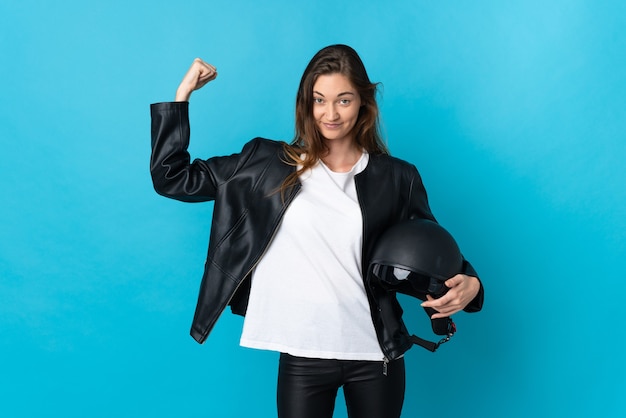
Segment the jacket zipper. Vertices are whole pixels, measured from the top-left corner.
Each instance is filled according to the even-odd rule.
[[[354,183],[355,181],[355,188],[357,193],[357,197],[362,216],[363,224],[363,231],[362,242],[364,243],[366,239],[367,233],[366,226],[366,218],[365,207],[361,199],[360,187],[357,178],[361,173],[355,175]],[[379,345],[384,354],[383,361],[382,374],[386,377],[388,374],[388,368],[389,360],[386,353],[385,355],[386,349],[381,342],[378,335],[380,331],[374,326],[375,331],[377,338],[379,341]],[[363,280],[363,284],[365,288],[367,298],[370,298],[365,276],[367,273],[367,266],[362,265],[362,271],[364,267],[366,269],[362,272]],[[362,248],[362,263],[365,258],[365,254]]]

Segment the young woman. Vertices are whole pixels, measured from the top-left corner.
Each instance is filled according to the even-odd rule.
[[[192,93],[217,77],[216,67],[196,58],[178,88],[175,102],[152,104],[152,146],[151,169],[155,190],[166,197],[192,202],[215,200],[207,261],[190,335],[202,344],[221,313],[229,304],[234,313],[245,315],[241,346],[280,351],[278,386],[278,413],[281,418],[332,417],[337,391],[342,386],[350,418],[391,418],[400,416],[405,392],[404,352],[412,346],[398,313],[393,329],[382,321],[376,296],[365,287],[363,277],[377,238],[390,226],[411,216],[434,220],[420,176],[413,165],[390,156],[379,135],[376,85],[370,81],[358,53],[346,45],[332,45],[317,52],[303,73],[296,99],[296,136],[291,144],[258,138],[247,143],[239,154],[191,161],[187,150],[189,142],[188,101]],[[450,289],[444,297],[423,302],[438,312],[433,318],[449,316],[463,309],[470,312],[482,309],[483,289],[471,264],[464,262],[465,271],[445,282]]]

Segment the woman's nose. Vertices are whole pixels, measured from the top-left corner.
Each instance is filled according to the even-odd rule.
[[[327,116],[328,120],[333,121],[339,118],[339,113],[337,112],[334,104],[329,104],[327,112]]]

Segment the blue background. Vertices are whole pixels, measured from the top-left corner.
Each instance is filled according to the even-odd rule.
[[[1,154],[0,159],[0,407],[1,417],[273,417],[277,355],[238,347],[242,319],[225,313],[204,346],[196,344],[188,335],[205,256],[212,204],[190,205],[164,199],[153,192],[148,170],[150,102],[173,100],[176,87],[196,55],[218,66],[219,79],[191,97],[192,155],[199,157],[233,153],[254,135],[289,140],[293,133],[293,105],[299,77],[315,51],[331,43],[349,43],[361,54],[372,79],[383,83],[381,101],[385,134],[393,153],[419,166],[437,218],[453,233],[485,282],[486,302],[483,313],[457,315],[458,334],[435,354],[416,348],[407,353],[408,385],[404,416],[474,417],[625,416],[625,342],[622,326],[626,240],[626,105],[626,2],[566,0],[544,1],[280,1],[62,1],[4,0],[0,5]],[[412,331],[430,337],[426,315],[405,299],[408,323]],[[346,417],[342,398],[335,416]]]

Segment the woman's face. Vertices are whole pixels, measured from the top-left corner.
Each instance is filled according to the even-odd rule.
[[[337,73],[319,76],[313,86],[313,117],[317,127],[323,137],[330,141],[352,141],[354,137],[353,129],[357,121],[361,104],[361,100],[360,96],[349,80],[344,75]]]

